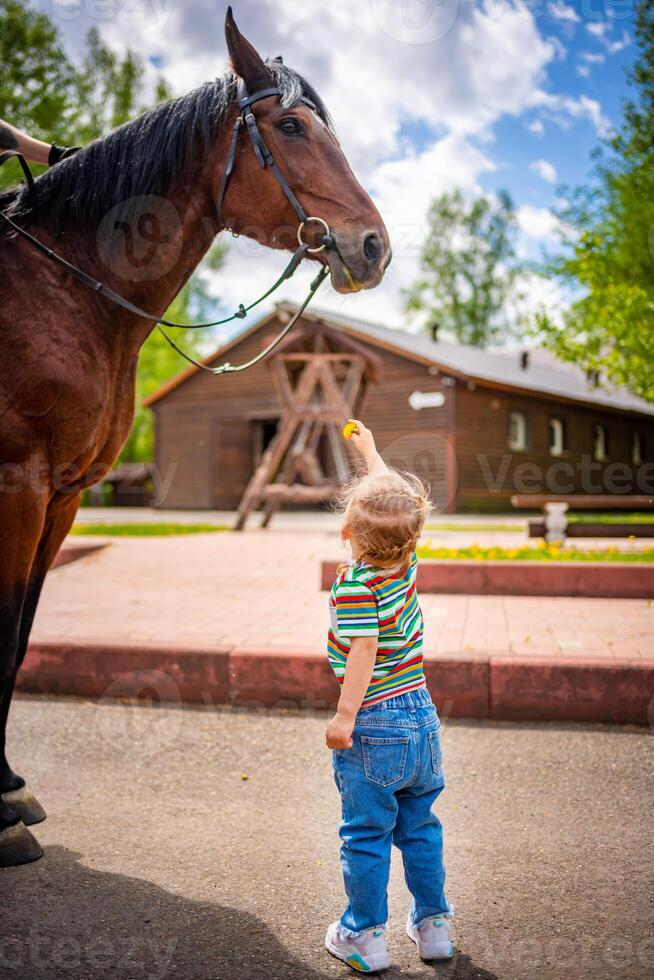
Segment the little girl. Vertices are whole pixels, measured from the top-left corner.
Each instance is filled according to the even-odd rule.
[[[413,897],[406,930],[423,959],[447,959],[454,955],[450,919],[453,910],[445,897],[441,823],[431,809],[444,786],[440,741],[440,722],[426,686],[423,668],[423,621],[416,590],[417,542],[430,507],[426,490],[415,476],[402,476],[386,466],[377,451],[372,433],[358,420],[351,440],[367,464],[368,473],[346,490],[341,538],[351,547],[352,559],[338,575],[330,593],[329,660],[342,686],[336,714],[326,728],[326,743],[333,751],[334,776],[342,800],[341,863],[348,903],[340,920],[329,927],[324,944],[332,954],[363,973],[389,967],[385,936],[388,913],[387,893],[392,843],[402,851],[406,883]]]

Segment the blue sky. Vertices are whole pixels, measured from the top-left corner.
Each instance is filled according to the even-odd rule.
[[[467,196],[508,188],[518,208],[520,254],[533,259],[556,244],[556,221],[551,212],[561,183],[573,185],[589,178],[592,150],[620,116],[621,100],[628,90],[624,70],[634,59],[633,0],[359,0],[356,4],[335,0],[237,0],[233,5],[238,25],[264,55],[283,54],[286,62],[309,76],[331,109],[344,147],[360,179],[374,197],[392,233],[395,258],[384,283],[377,290],[344,298],[325,288],[319,305],[394,325],[406,325],[401,292],[415,279],[430,198],[456,186]],[[56,20],[72,55],[78,53],[86,30],[95,25],[114,48],[135,47],[147,62],[151,85],[161,70],[177,94],[188,90],[227,67],[223,31],[225,3],[207,0],[41,0],[38,4]],[[280,271],[284,258],[236,241],[212,287],[228,308],[252,293],[253,276],[262,286]],[[532,277],[527,288],[529,309],[543,302],[551,308],[566,302],[556,285]],[[288,299],[302,297],[311,274],[310,268],[288,289]]]
[[[631,3],[622,10],[615,8],[619,16],[607,16],[605,12],[614,10],[610,5],[588,4],[581,0],[572,0],[565,5],[580,21],[562,21],[553,16],[547,4],[534,4],[537,25],[544,36],[556,38],[562,46],[561,54],[548,65],[548,90],[579,99],[584,96],[596,102],[609,125],[619,123],[622,99],[629,92],[624,70],[632,65],[634,54],[633,7]],[[572,185],[585,181],[592,166],[590,154],[598,142],[598,127],[586,116],[564,130],[536,111],[517,118],[503,117],[495,126],[497,157],[502,160],[501,169],[495,174],[482,180],[482,185],[491,191],[505,184],[518,202],[542,205],[554,201],[556,185],[549,185],[531,167],[535,160],[544,159],[553,165],[560,181]],[[528,125],[541,121],[544,133],[530,131]],[[611,26],[600,35],[596,31],[605,23]],[[596,16],[587,16],[591,10]]]

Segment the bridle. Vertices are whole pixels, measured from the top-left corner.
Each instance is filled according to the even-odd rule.
[[[319,246],[306,248],[306,253],[318,253],[334,245],[328,224],[320,217],[308,216],[277,165],[268,146],[261,134],[251,107],[256,103],[264,99],[282,96],[281,90],[275,87],[265,88],[249,96],[243,80],[238,79],[238,98],[239,114],[233,127],[227,162],[223,173],[217,200],[218,216],[225,226],[223,211],[224,199],[229,179],[233,171],[237,144],[240,132],[245,128],[249,136],[256,157],[260,167],[270,169],[300,222],[297,233],[298,247],[305,245],[302,237],[305,226],[310,222],[318,222],[323,226],[324,232]],[[317,113],[317,106],[304,95],[301,101]]]
[[[301,316],[324,280],[330,273],[324,265],[311,284],[308,294],[291,319],[274,339],[256,356],[243,364],[234,366],[227,362],[213,369],[193,358],[180,348],[163,328],[200,329],[223,325],[246,317],[249,312],[265,300],[285,282],[290,279],[306,255],[318,253],[336,247],[328,225],[324,218],[307,215],[276,163],[269,148],[260,132],[251,107],[260,100],[273,97],[283,98],[281,90],[277,86],[264,89],[249,95],[243,81],[239,78],[237,94],[239,112],[233,128],[227,160],[222,176],[216,204],[219,219],[223,224],[223,205],[229,179],[234,169],[237,144],[242,130],[247,132],[260,168],[270,169],[299,220],[297,235],[298,244],[288,264],[274,284],[256,300],[248,305],[241,304],[233,315],[223,319],[204,323],[186,324],[173,321],[148,313],[68,261],[18,225],[6,214],[0,211],[0,217],[23,239],[85,286],[121,308],[155,323],[166,340],[180,355],[197,368],[216,375],[243,371],[263,360],[287,335]],[[0,167],[10,159],[15,158],[21,166],[29,191],[33,191],[34,179],[25,157],[15,149],[0,153]],[[320,223],[324,232],[320,238],[320,245],[311,247],[304,239],[306,226],[313,222]],[[316,112],[316,105],[304,96],[301,100]]]

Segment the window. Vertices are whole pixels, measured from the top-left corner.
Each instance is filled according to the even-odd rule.
[[[632,436],[632,444],[631,453],[632,463],[637,466],[642,464],[645,461],[646,453],[645,434],[641,432],[634,432]]]
[[[562,456],[567,449],[567,436],[565,419],[557,418],[551,418],[549,421],[549,446],[550,454],[554,456]]]
[[[607,429],[603,424],[598,424],[593,427],[593,458],[597,461],[603,461],[607,459],[609,450]]]
[[[509,412],[509,434],[508,439],[510,448],[515,451],[524,451],[527,447],[527,423],[526,416],[520,412]]]

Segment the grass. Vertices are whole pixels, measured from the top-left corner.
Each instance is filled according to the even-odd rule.
[[[92,535],[130,537],[156,537],[218,532],[228,530],[227,526],[211,524],[135,523],[116,524],[112,523],[102,523],[94,524],[78,523],[73,526],[70,533],[74,535]]]
[[[442,531],[458,531],[479,533],[482,532],[525,532],[525,524],[505,523],[463,523],[445,522],[443,523],[429,523],[425,525],[425,530]]]
[[[534,546],[527,545],[517,548],[481,547],[476,545],[466,548],[431,547],[429,543],[418,548],[417,553],[420,558],[455,560],[468,559],[483,561],[489,560],[534,561],[628,562],[654,562],[654,548],[646,548],[641,551],[621,552],[614,547],[598,550],[585,550],[553,544],[545,544]]]
[[[569,523],[586,524],[593,524],[595,523],[604,525],[617,524],[645,524],[650,525],[654,524],[654,512],[633,512],[621,513],[617,512],[603,513],[576,513],[572,512],[568,516]]]

